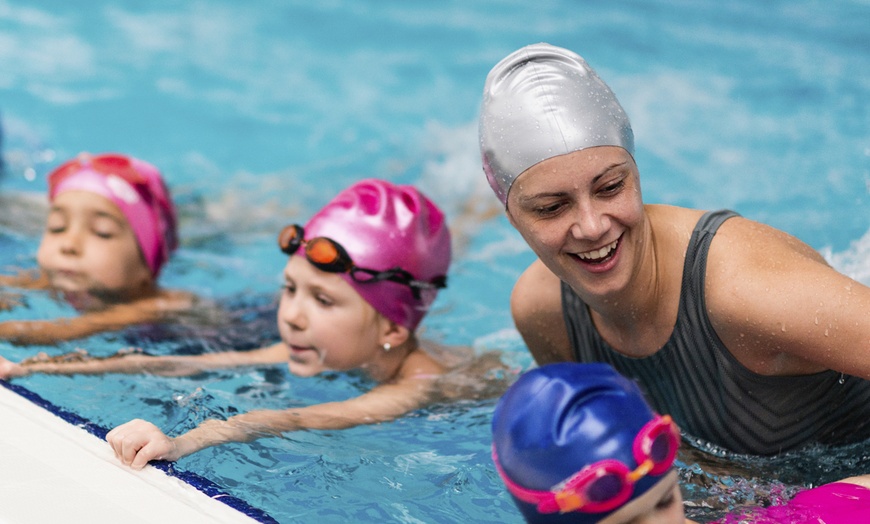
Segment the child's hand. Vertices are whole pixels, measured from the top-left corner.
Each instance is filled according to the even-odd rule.
[[[125,465],[137,470],[142,469],[150,460],[166,460],[173,461],[178,459],[176,446],[172,439],[168,437],[152,423],[140,419],[136,419],[119,426],[110,431],[106,437],[107,441],[112,447],[117,458]]]
[[[0,379],[7,380],[16,377],[25,376],[29,373],[24,367],[16,363],[10,361],[0,356]]]
[[[23,295],[15,293],[0,292],[0,311],[4,311],[11,310],[20,306],[25,304],[24,303]]]

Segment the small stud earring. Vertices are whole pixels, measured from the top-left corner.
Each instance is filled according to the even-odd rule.
[[[383,348],[385,352],[389,352],[390,351],[392,347],[390,343],[388,342],[383,344]]]

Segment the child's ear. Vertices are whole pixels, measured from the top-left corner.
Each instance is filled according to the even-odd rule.
[[[382,323],[381,344],[388,344],[392,347],[397,347],[404,343],[409,339],[411,332],[408,328],[385,318],[382,318],[383,324]]]

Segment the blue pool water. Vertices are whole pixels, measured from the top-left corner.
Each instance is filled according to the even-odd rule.
[[[456,0],[436,3],[362,0],[232,2],[228,0],[176,2],[0,0],[0,116],[4,165],[0,193],[6,199],[0,222],[0,269],[32,267],[39,236],[39,206],[30,202],[45,191],[45,174],[56,163],[83,150],[130,152],[162,167],[180,207],[182,247],[161,277],[164,286],[189,289],[229,305],[236,316],[226,328],[135,329],[48,348],[16,348],[0,342],[1,353],[17,360],[42,349],[56,354],[82,346],[98,356],[132,344],[156,353],[255,346],[275,339],[274,304],[284,258],[275,248],[274,236],[285,223],[304,220],[346,184],[369,175],[421,185],[455,219],[467,201],[483,212],[496,204],[481,174],[476,143],[476,113],[486,72],[503,56],[524,44],[547,41],[583,54],[616,92],[633,121],[645,200],[701,208],[729,208],[792,233],[824,253],[837,268],[870,284],[870,5],[867,1],[638,0],[621,2]],[[204,451],[180,461],[179,466],[208,478],[283,522],[521,522],[489,460],[489,422],[493,400],[434,407],[390,424],[333,432],[307,432]],[[278,408],[346,398],[372,386],[359,376],[338,374],[299,380],[280,369],[259,369],[186,379],[151,377],[32,377],[16,382],[106,428],[139,416],[177,433],[207,418],[263,407]],[[506,308],[511,285],[533,256],[503,216],[467,226],[450,275],[451,285],[425,323],[426,338],[498,351],[519,368],[532,365]],[[762,503],[787,495],[797,487],[859,473],[870,456],[870,445],[830,453],[815,451],[763,460],[686,451],[680,461],[690,515],[705,521],[731,505]],[[32,294],[23,308],[0,314],[0,318],[52,318],[73,313],[44,295]]]

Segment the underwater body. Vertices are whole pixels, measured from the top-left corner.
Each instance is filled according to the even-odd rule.
[[[486,72],[502,57],[522,45],[544,41],[581,53],[613,89],[632,121],[645,201],[709,209],[729,208],[793,234],[824,254],[834,267],[870,285],[870,53],[870,5],[863,1],[729,2],[638,1],[601,4],[574,1],[526,2],[259,2],[254,8],[223,0],[136,3],[92,0],[75,4],[0,0],[0,117],[3,169],[0,179],[0,268],[32,268],[44,218],[47,172],[79,151],[123,151],[161,167],[180,209],[182,245],[160,278],[163,287],[187,289],[227,306],[232,315],[223,326],[144,326],[54,346],[18,347],[0,341],[0,355],[16,360],[44,351],[56,355],[81,347],[98,356],[133,346],[158,355],[256,347],[277,340],[274,313],[285,258],[274,239],[283,225],[304,220],[350,182],[371,176],[419,186],[446,210],[460,236],[448,284],[423,325],[422,337],[445,343],[470,345],[478,352],[496,350],[518,371],[534,365],[510,318],[508,303],[513,282],[535,257],[502,213],[482,174],[477,141],[477,113]],[[284,437],[205,450],[178,462],[178,467],[200,474],[283,522],[316,518],[323,522],[522,522],[493,467],[488,450],[493,399],[433,406],[396,422],[333,432],[297,432]],[[175,434],[204,420],[258,408],[283,408],[351,397],[372,386],[361,374],[330,373],[309,379],[295,378],[279,367],[210,373],[192,378],[142,376],[67,377],[33,376],[15,382],[106,428],[140,416]],[[678,459],[689,518],[711,520],[729,508],[785,500],[799,488],[866,472],[870,443],[835,450],[811,449],[770,458],[736,456],[691,440]],[[46,294],[32,292],[22,308],[0,313],[0,319],[70,316],[75,311]],[[468,204],[488,219],[469,223],[461,220]]]

